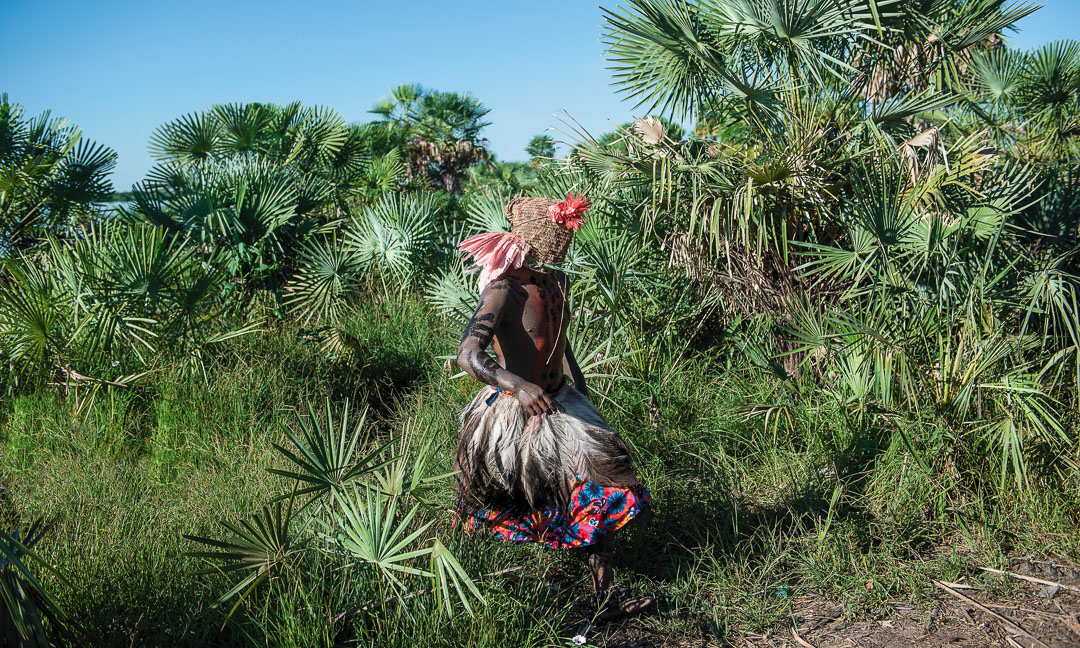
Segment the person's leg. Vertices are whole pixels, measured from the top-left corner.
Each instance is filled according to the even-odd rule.
[[[587,563],[591,573],[593,590],[597,593],[605,591],[613,584],[613,544],[611,536],[606,536],[586,548],[587,554]]]
[[[587,548],[587,563],[590,569],[592,584],[600,619],[605,619],[628,615],[633,615],[648,611],[655,606],[655,599],[649,596],[631,600],[628,589],[614,585],[613,552],[613,542],[611,536],[605,536]]]

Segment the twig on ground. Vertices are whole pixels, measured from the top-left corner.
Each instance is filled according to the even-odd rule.
[[[1056,620],[1062,620],[1066,617],[1064,615],[1026,608],[1022,606],[1013,606],[987,603],[986,605],[991,608],[1007,610],[1024,613],[1028,615],[1034,615],[1045,618]]]
[[[1048,586],[1054,586],[1073,591],[1080,592],[1080,587],[1073,586],[1014,573],[980,566],[979,569],[983,571],[1003,575],[1030,582]]]
[[[942,581],[943,584],[951,588],[956,589],[974,589],[973,585],[958,583],[954,583]]]
[[[1002,622],[1009,631],[1013,634],[1023,636],[1032,640],[1035,644],[1044,648],[1049,648],[1045,643],[1029,633],[1017,624],[980,603],[950,588],[938,580],[931,581],[939,588],[986,613]]]
[[[1068,629],[1072,631],[1077,637],[1080,637],[1080,614],[1068,614],[1064,616],[1064,622]]]
[[[382,601],[375,601],[347,612],[343,612],[333,617],[332,622],[334,624],[350,619],[365,612],[372,611],[379,609],[383,606],[399,598],[391,595]],[[495,577],[522,570],[525,566],[517,566],[479,576],[471,580],[477,582],[484,579]],[[400,600],[404,601],[434,592],[434,588],[427,588],[402,597]],[[455,587],[451,583],[450,588]]]
[[[795,627],[792,627],[791,632],[794,639],[798,644],[804,648],[815,648],[814,646],[800,637]]]

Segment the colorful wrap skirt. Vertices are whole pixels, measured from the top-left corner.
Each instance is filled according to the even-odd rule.
[[[467,532],[486,532],[504,541],[542,543],[555,549],[587,546],[628,523],[651,505],[651,497],[634,473],[627,448],[584,395],[569,385],[549,394],[558,411],[551,414],[529,417],[515,397],[484,386],[461,415],[462,430],[454,462],[459,481],[458,516]]]

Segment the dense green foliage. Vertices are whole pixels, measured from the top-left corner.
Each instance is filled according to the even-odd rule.
[[[291,104],[221,104],[162,125],[149,142],[158,164],[119,209],[106,210],[114,154],[47,115],[28,120],[5,96],[0,102],[0,552],[0,595],[22,645],[46,645],[66,632],[100,639],[98,645],[555,645],[585,622],[572,604],[585,572],[572,556],[484,543],[451,530],[450,456],[458,411],[476,385],[452,373],[452,348],[476,302],[475,280],[455,247],[468,234],[507,228],[503,206],[512,195],[583,192],[595,202],[566,260],[574,317],[569,337],[600,407],[630,445],[659,506],[656,524],[634,537],[618,568],[665,595],[664,612],[642,626],[662,635],[724,637],[735,628],[769,629],[784,616],[792,589],[842,600],[856,613],[888,598],[928,596],[924,573],[953,579],[971,552],[990,563],[1013,551],[1080,552],[1080,382],[1077,167],[1080,160],[1080,46],[1068,41],[1021,53],[1007,46],[1008,29],[1035,8],[992,0],[631,0],[607,12],[607,41],[616,85],[651,115],[595,137],[573,124],[565,157],[545,134],[527,143],[528,163],[496,162],[481,137],[488,109],[475,97],[403,84],[376,105],[374,122],[350,125],[332,109]],[[513,579],[481,577],[513,565],[523,568]]]
[[[5,92],[0,95],[0,255],[6,257],[19,251],[30,249],[44,236],[51,233],[69,232],[92,215],[91,205],[107,199],[113,192],[107,175],[116,165],[116,154],[108,148],[82,138],[80,130],[71,123],[53,117],[47,112],[30,119],[25,118],[21,105],[11,103]]]
[[[207,360],[208,382],[192,380],[176,365],[92,402],[77,419],[70,399],[54,393],[24,394],[5,401],[1,465],[4,519],[45,517],[56,524],[35,549],[68,579],[35,570],[67,616],[103,646],[311,645],[459,646],[562,645],[585,625],[581,612],[572,606],[589,588],[585,565],[574,553],[507,546],[453,532],[447,510],[455,500],[450,480],[436,480],[422,497],[435,505],[418,512],[417,525],[434,521],[424,539],[441,538],[473,576],[521,566],[521,572],[476,582],[488,604],[473,606],[474,615],[443,616],[431,594],[334,624],[330,618],[392,595],[350,558],[321,565],[314,554],[294,554],[289,569],[251,594],[221,629],[235,600],[210,607],[242,577],[191,573],[209,565],[182,554],[205,549],[183,534],[228,540],[233,536],[218,523],[252,520],[265,503],[292,491],[292,480],[266,470],[298,471],[274,445],[293,451],[289,435],[303,440],[309,404],[317,421],[349,411],[349,432],[366,406],[362,455],[395,438],[391,456],[425,460],[424,477],[446,473],[457,432],[456,412],[470,399],[476,383],[453,379],[430,360],[449,349],[439,322],[419,299],[372,299],[344,324],[380,352],[356,361],[330,362],[311,336],[297,337],[297,326],[284,326],[225,342]],[[951,468],[924,473],[903,445],[890,442],[891,432],[825,398],[779,413],[780,426],[752,409],[776,388],[759,370],[716,354],[694,358],[649,381],[595,378],[592,385],[602,411],[626,438],[659,505],[650,527],[619,539],[618,577],[663,597],[663,614],[643,621],[646,632],[675,641],[768,630],[783,622],[796,593],[819,594],[846,604],[853,615],[897,599],[921,603],[934,596],[930,576],[955,582],[970,561],[997,566],[1015,550],[1079,552],[1074,503],[1048,491],[1023,502],[972,489],[966,474]],[[943,426],[916,427],[918,449],[928,462],[944,464],[953,451]],[[668,361],[645,352],[624,359],[639,368]],[[587,633],[595,646],[616,627]],[[293,530],[298,539],[311,536],[300,524]]]
[[[1035,8],[992,1],[860,2],[641,2],[608,13],[610,53],[619,87],[647,107],[697,119],[699,136],[681,142],[665,135],[658,122],[643,121],[626,133],[626,151],[585,138],[564,164],[591,195],[603,196],[609,210],[639,214],[642,238],[663,240],[671,260],[720,298],[728,322],[742,318],[748,325],[734,331],[741,349],[780,379],[773,408],[797,403],[812,383],[821,385],[854,410],[922,421],[928,416],[948,426],[958,446],[994,462],[973,472],[1024,492],[1030,488],[1029,461],[1038,457],[1053,488],[1077,488],[1076,412],[1080,338],[1075,251],[1077,213],[1073,204],[1080,53],[1072,43],[1057,43],[1028,54],[1010,51],[998,34]]]

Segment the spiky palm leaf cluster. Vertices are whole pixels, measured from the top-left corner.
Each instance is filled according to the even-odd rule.
[[[342,332],[336,325],[361,295],[361,286],[375,283],[382,286],[385,294],[400,294],[436,267],[445,263],[457,235],[447,232],[443,218],[444,206],[435,194],[389,194],[341,224],[329,233],[309,237],[296,253],[296,271],[284,289],[286,306],[304,323],[322,327],[327,333],[324,346],[327,351],[338,354],[345,350]]]
[[[390,449],[406,451],[405,437],[386,443],[373,443],[363,414],[351,425],[347,401],[337,412],[326,403],[325,419],[309,409],[308,416],[296,416],[296,432],[288,435],[290,446],[276,446],[288,468],[267,470],[290,481],[286,492],[248,519],[221,523],[228,534],[225,540],[193,535],[184,537],[207,547],[187,554],[212,563],[200,573],[238,574],[239,578],[218,600],[218,606],[236,598],[227,618],[262,586],[270,596],[284,583],[317,577],[316,562],[329,562],[335,573],[347,579],[359,576],[354,568],[363,568],[393,595],[385,601],[357,602],[352,610],[341,610],[334,621],[377,611],[392,600],[404,605],[417,580],[429,580],[444,610],[452,614],[451,596],[471,613],[471,602],[486,602],[461,563],[431,529],[436,520],[428,514],[428,504],[417,496],[431,483],[451,475],[427,475],[430,445],[415,456],[387,456]]]
[[[342,118],[328,109],[261,104],[219,105],[162,126],[151,140],[151,150],[160,162],[134,190],[134,201],[107,218],[83,222],[77,230],[70,215],[89,211],[108,186],[79,189],[77,180],[105,173],[115,159],[110,152],[104,165],[89,165],[77,144],[77,130],[44,117],[26,124],[4,99],[8,137],[4,159],[13,182],[3,196],[6,213],[12,214],[9,253],[3,253],[1,282],[10,287],[0,297],[0,347],[18,379],[39,383],[60,377],[66,386],[74,374],[94,390],[104,384],[126,384],[125,375],[86,369],[90,366],[141,368],[176,353],[198,371],[206,346],[252,329],[243,323],[243,308],[260,288],[291,290],[286,299],[310,319],[312,312],[336,314],[347,302],[337,275],[355,279],[360,271],[376,267],[401,276],[420,270],[417,258],[434,229],[434,203],[430,199],[383,197],[403,188],[405,168],[399,151],[371,154],[373,131],[369,126],[347,126]],[[346,242],[345,247],[327,246],[327,240]]]
[[[400,187],[404,169],[399,151],[393,150],[374,156],[371,127],[363,125],[347,125],[342,117],[329,109],[291,104],[284,106],[269,104],[217,105],[204,112],[184,116],[157,129],[149,147],[160,163],[135,189],[134,214],[157,225],[186,233],[196,245],[225,253],[230,272],[278,286],[288,278],[294,250],[315,229],[338,222],[390,190]]]
[[[998,46],[980,52],[972,57],[970,89],[973,118],[995,130],[1000,146],[1018,145],[1024,155],[1046,162],[1069,158],[1075,160],[1080,153],[1080,45],[1074,41],[1060,41],[1045,45],[1031,52],[1022,52]]]
[[[229,307],[230,281],[222,258],[203,256],[182,234],[143,224],[111,220],[85,227],[78,238],[63,240],[51,239],[48,246],[34,253],[15,255],[2,260],[9,287],[0,294],[0,342],[11,363],[11,377],[32,387],[57,380],[66,392],[74,391],[78,409],[103,386],[125,386],[164,357],[177,358],[195,374],[202,373],[204,352],[214,345],[254,330],[254,325],[230,324],[221,316]]]
[[[973,56],[968,110],[961,112],[956,124],[967,132],[987,131],[992,138],[993,146],[1009,157],[1032,164],[1038,175],[1037,187],[1031,201],[1021,212],[1015,223],[1026,232],[1024,239],[1026,248],[1048,257],[1074,257],[1064,263],[1073,274],[1080,270],[1073,252],[1080,243],[1080,205],[1077,201],[1077,171],[1080,160],[1080,45],[1071,40],[1046,44],[1031,52],[1020,52],[999,46]]]
[[[21,108],[0,99],[4,138],[2,147],[6,181],[2,198],[8,237],[0,250],[0,355],[8,366],[4,381],[7,389],[56,381],[68,392],[75,391],[77,410],[104,385],[125,385],[165,349],[176,351],[193,367],[200,367],[202,348],[229,335],[225,327],[212,316],[222,309],[222,295],[228,292],[221,261],[213,250],[199,254],[184,232],[129,222],[99,210],[96,203],[107,198],[112,189],[104,177],[116,162],[113,152],[80,139],[77,127],[44,115],[25,123],[21,118]]]
[[[68,235],[81,223],[97,216],[100,203],[107,200],[113,191],[107,176],[116,165],[116,152],[82,138],[81,131],[73,124],[63,119],[53,118],[48,111],[27,120],[22,106],[11,102],[6,94],[0,94],[0,258],[16,250],[26,251],[40,244],[48,235]]]

